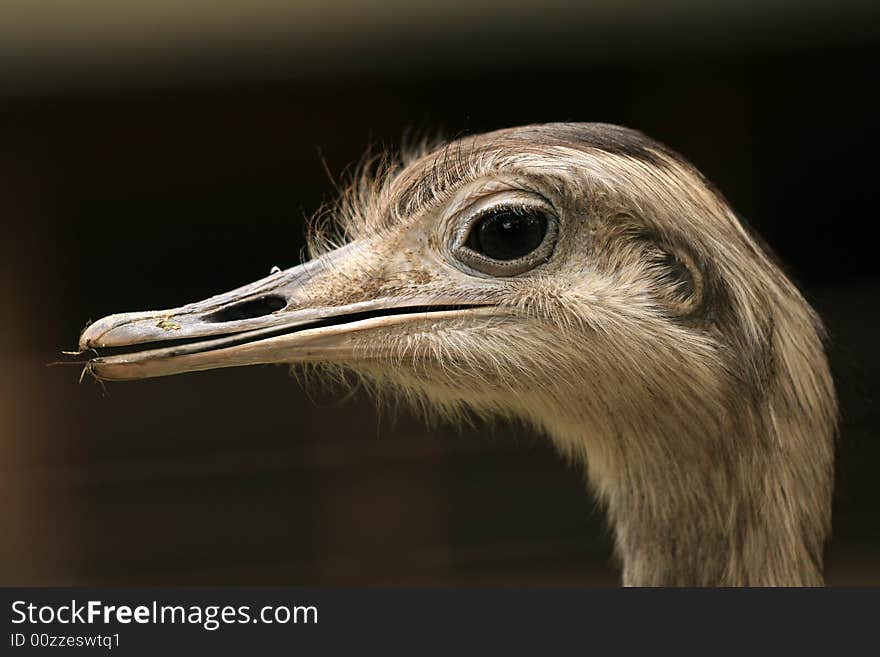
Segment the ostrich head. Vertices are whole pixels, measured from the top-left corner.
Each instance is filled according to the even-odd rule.
[[[379,175],[360,179],[331,213],[335,230],[312,230],[312,260],[227,293],[174,309],[113,315],[90,325],[81,336],[80,348],[104,352],[87,364],[93,376],[111,381],[260,363],[316,363],[343,368],[452,419],[467,413],[520,418],[548,436],[562,453],[583,464],[594,492],[608,510],[626,585],[813,585],[822,583],[822,551],[829,530],[836,403],[817,317],[792,284],[743,227],[720,194],[682,157],[635,131],[603,124],[547,124],[510,129],[466,138],[391,164]]]

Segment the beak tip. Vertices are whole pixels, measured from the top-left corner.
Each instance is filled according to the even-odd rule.
[[[135,314],[120,314],[110,315],[89,324],[81,333],[79,339],[79,347],[82,351],[98,347],[105,347],[120,346],[126,344],[124,336],[118,334],[117,329],[134,324],[145,317],[141,315],[153,316],[150,314],[133,313]]]
[[[97,322],[88,325],[80,334],[78,345],[80,351],[86,351],[96,346],[95,342],[96,334],[94,327],[96,326]]]

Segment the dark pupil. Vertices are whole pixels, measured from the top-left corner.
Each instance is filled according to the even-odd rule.
[[[506,209],[497,211],[479,221],[472,231],[467,243],[470,248],[492,259],[505,261],[519,258],[535,250],[542,242],[547,230],[547,219],[542,213],[533,211],[517,211],[513,209]]]

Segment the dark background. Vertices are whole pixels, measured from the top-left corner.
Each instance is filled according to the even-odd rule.
[[[722,6],[684,2],[504,3],[316,3],[178,2],[122,8],[101,0],[84,0],[72,14],[15,2],[0,11],[0,333],[6,357],[0,388],[0,584],[613,584],[618,580],[607,531],[577,469],[564,465],[544,440],[508,426],[429,430],[407,414],[377,413],[371,400],[301,386],[281,367],[234,369],[111,386],[77,385],[78,368],[44,366],[74,345],[86,322],[112,312],[177,306],[298,263],[305,219],[334,193],[323,165],[336,177],[371,145],[396,146],[408,128],[455,136],[535,121],[576,120],[613,122],[641,129],[691,158],[772,245],[828,324],[842,414],[833,538],[828,551],[828,581],[833,584],[880,584],[880,503],[877,390],[880,369],[876,208],[879,18],[867,2],[740,3]]]

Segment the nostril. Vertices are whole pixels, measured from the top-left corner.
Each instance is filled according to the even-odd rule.
[[[236,321],[260,317],[282,309],[287,305],[287,301],[282,297],[272,295],[234,304],[203,317],[205,322],[219,323]]]

